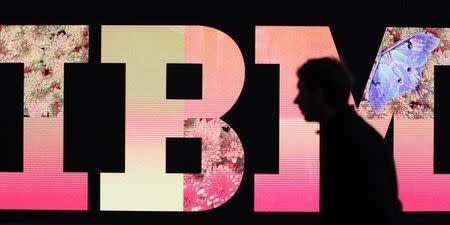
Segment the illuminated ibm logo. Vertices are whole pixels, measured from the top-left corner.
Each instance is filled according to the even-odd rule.
[[[0,210],[88,210],[88,172],[66,170],[66,158],[64,154],[65,116],[81,113],[87,118],[109,118],[105,115],[98,115],[95,108],[88,107],[69,111],[65,110],[65,98],[76,86],[66,89],[64,81],[68,79],[94,87],[103,83],[79,73],[64,77],[65,67],[111,66],[101,77],[123,81],[124,87],[117,86],[119,95],[123,90],[125,110],[122,115],[124,123],[124,171],[102,171],[98,179],[100,186],[100,211],[204,211],[219,207],[231,199],[238,190],[243,178],[245,163],[245,147],[238,133],[221,118],[233,107],[244,87],[246,72],[244,60],[239,46],[226,34],[216,29],[202,26],[101,26],[101,63],[91,63],[88,57],[91,46],[89,38],[89,26],[0,26],[0,63],[22,63],[24,79],[19,88],[23,88],[23,165],[22,171],[0,172]],[[392,116],[394,116],[394,149],[399,185],[399,194],[406,211],[450,211],[450,175],[433,173],[434,80],[434,66],[450,64],[448,28],[387,28],[366,87],[358,112],[382,134],[386,134]],[[329,27],[313,27],[255,26],[255,64],[279,64],[280,87],[279,102],[279,174],[254,174],[254,212],[319,212],[319,136],[314,134],[319,125],[305,122],[293,101],[297,93],[295,72],[300,64],[311,58],[327,56],[339,57]],[[201,147],[201,169],[196,173],[168,173],[166,167],[167,145],[183,146],[184,140]],[[393,57],[410,58],[405,49],[421,51],[421,63],[405,72],[414,73],[411,89],[376,96],[374,91],[379,90],[385,80],[401,74],[393,63]],[[181,82],[172,76],[180,72],[180,68],[192,72],[195,82],[189,81]],[[85,94],[99,101],[114,101],[113,97],[94,92]],[[371,99],[380,99],[380,104],[373,106]],[[179,95],[180,90],[188,92],[187,96]],[[102,149],[106,157],[109,149]]]

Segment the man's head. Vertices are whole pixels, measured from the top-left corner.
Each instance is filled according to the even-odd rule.
[[[307,121],[314,121],[321,122],[330,112],[339,110],[347,106],[352,84],[351,74],[348,71],[345,66],[336,59],[328,58],[310,59],[298,69],[297,74],[299,81],[297,85],[299,93],[294,102],[298,104]]]

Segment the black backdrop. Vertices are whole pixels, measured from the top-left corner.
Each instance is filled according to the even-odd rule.
[[[319,213],[253,213],[253,200],[254,173],[278,173],[278,84],[279,78],[277,65],[255,65],[255,25],[329,26],[339,53],[355,75],[354,97],[359,101],[367,80],[384,31],[387,26],[411,27],[450,27],[450,2],[429,0],[424,2],[402,1],[393,2],[381,1],[366,1],[341,3],[318,0],[312,2],[298,1],[294,3],[275,1],[267,3],[253,1],[248,3],[227,1],[213,2],[159,2],[153,1],[144,3],[128,1],[112,2],[102,1],[32,2],[1,2],[0,24],[6,25],[63,24],[90,25],[90,62],[86,67],[66,66],[66,74],[84,73],[94,80],[102,80],[98,73],[108,71],[120,74],[123,69],[119,64],[115,68],[100,66],[100,41],[101,25],[201,25],[213,27],[226,33],[239,45],[245,61],[246,73],[244,88],[237,103],[222,119],[231,125],[239,135],[244,145],[246,161],[244,179],[238,192],[228,203],[214,210],[199,213],[147,212],[100,212],[99,207],[99,171],[123,171],[123,162],[121,157],[123,142],[123,130],[107,130],[105,123],[114,121],[116,127],[123,127],[121,118],[123,111],[123,80],[112,80],[97,88],[114,95],[117,101],[105,102],[105,108],[114,110],[118,113],[91,118],[95,125],[83,124],[68,131],[74,134],[99,137],[82,143],[65,138],[65,154],[70,155],[71,143],[88,146],[71,158],[64,156],[69,165],[64,168],[68,171],[89,171],[89,208],[88,212],[74,211],[0,211],[0,224],[22,223],[29,224],[227,224],[317,224],[320,220]],[[445,78],[442,74],[450,73],[449,67],[441,67],[435,79],[442,79],[436,91],[435,133],[435,154],[443,157],[435,157],[435,173],[450,173],[450,158],[449,141],[446,135],[450,125],[445,116],[449,111],[447,105],[450,100],[450,93],[445,91]],[[21,145],[1,146],[0,171],[21,171]],[[10,107],[0,110],[8,115],[3,117],[0,132],[14,134],[20,139],[22,128],[8,118],[22,118],[19,101],[5,101]],[[411,212],[405,214],[410,224],[450,224],[450,212]],[[109,144],[119,156],[98,164],[103,152],[95,151],[95,146],[105,140],[117,140]],[[77,100],[87,96],[73,88],[74,92],[66,98],[66,111],[77,108]],[[21,93],[13,84],[18,80],[2,80],[3,93]],[[20,68],[0,66],[0,71],[5,74],[20,73]],[[72,123],[65,118],[65,123],[76,124],[84,119],[73,117]],[[386,137],[392,145],[392,122]],[[80,85],[75,81],[66,81],[66,87]],[[86,133],[86,125],[93,129]],[[88,157],[84,162],[77,158]],[[3,134],[2,143],[7,140]]]

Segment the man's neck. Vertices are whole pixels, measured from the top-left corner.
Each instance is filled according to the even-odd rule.
[[[322,113],[321,118],[319,122],[321,126],[323,126],[327,124],[330,119],[331,118],[336,114],[337,110],[329,106],[327,108],[326,106]]]

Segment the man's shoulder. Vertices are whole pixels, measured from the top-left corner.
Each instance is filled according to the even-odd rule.
[[[361,144],[365,143],[370,144],[381,143],[385,140],[378,131],[368,123],[353,110],[348,110],[343,112],[342,112],[334,118],[333,122],[329,124],[330,132],[334,133],[335,136],[341,136],[346,139],[348,139],[343,141],[348,141],[356,144],[361,142]]]

